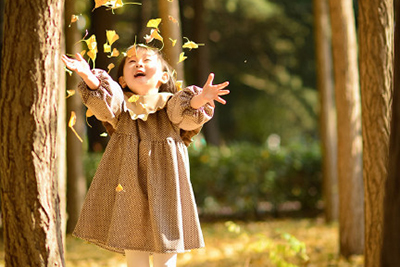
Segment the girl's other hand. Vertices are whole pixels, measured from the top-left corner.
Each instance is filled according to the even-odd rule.
[[[68,69],[75,72],[83,79],[90,89],[95,90],[99,87],[100,83],[100,82],[97,78],[91,71],[90,67],[86,60],[83,58],[81,54],[77,53],[76,55],[76,59],[70,58],[65,55],[62,56],[62,60]]]
[[[222,104],[226,104],[226,101],[220,96],[226,95],[230,93],[229,90],[221,90],[223,89],[229,85],[229,82],[225,82],[218,84],[213,84],[214,78],[214,73],[210,73],[208,76],[207,82],[203,85],[203,90],[199,96],[202,99],[197,100],[197,99],[192,102],[192,105],[194,108],[202,106],[207,103],[211,103],[209,104],[213,107],[215,107],[214,100]]]
[[[65,55],[62,56],[62,60],[66,67],[72,71],[76,72],[77,74],[83,78],[82,75],[88,76],[89,74],[87,73],[91,73],[90,66],[82,56],[81,54],[77,53],[76,55],[76,59],[70,58]]]

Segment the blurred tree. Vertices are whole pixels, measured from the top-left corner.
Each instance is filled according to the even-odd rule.
[[[338,194],[337,171],[337,137],[336,112],[334,100],[334,87],[331,44],[331,33],[329,17],[329,8],[327,0],[314,0],[314,27],[316,46],[316,61],[317,81],[320,99],[320,122],[321,140],[323,163],[323,193],[325,218],[328,223],[338,219]]]
[[[109,10],[104,7],[101,7],[96,9],[91,12],[91,33],[96,35],[97,45],[98,51],[96,60],[95,67],[100,69],[107,70],[107,66],[114,61],[108,58],[106,53],[103,52],[103,45],[106,41],[106,30],[113,30],[115,21],[115,15]],[[94,152],[99,152],[104,150],[108,142],[109,137],[103,137],[100,135],[106,131],[103,125],[95,116],[90,116],[87,120],[90,126],[91,127],[87,127],[88,141],[89,145],[88,147],[89,151]],[[93,0],[93,9],[95,4]]]
[[[86,178],[84,174],[83,163],[83,148],[82,144],[72,131],[68,129],[67,136],[67,212],[68,216],[67,227],[67,233],[72,233],[77,222],[86,193]],[[66,50],[68,54],[75,54],[83,50],[78,42],[81,38],[81,34],[77,27],[76,23],[70,25],[72,15],[80,13],[76,11],[76,0],[65,0],[65,28]],[[79,136],[84,136],[85,132],[85,114],[83,105],[81,99],[77,94],[67,99],[67,116],[69,116],[73,110],[78,118],[74,127]],[[68,90],[76,89],[80,79],[78,75],[74,74],[75,75],[68,76],[66,85]]]
[[[386,193],[384,198],[384,202],[383,239],[381,249],[381,265],[377,266],[391,267],[392,266],[400,266],[400,227],[399,229],[400,221],[400,144],[400,71],[400,27],[399,23],[395,23],[394,51],[394,81],[392,111],[389,153],[388,175],[386,180],[385,187]],[[400,14],[400,5],[399,1],[395,1],[395,21],[398,21]]]
[[[346,257],[355,254],[362,254],[364,246],[364,204],[362,170],[362,148],[361,125],[361,108],[359,86],[359,77],[357,61],[357,48],[354,13],[352,1],[344,0],[330,0],[329,2],[331,23],[332,27],[332,42],[334,66],[335,84],[335,92],[337,112],[338,152],[338,172],[339,194],[339,226],[340,254]]]
[[[207,79],[210,72],[210,60],[209,56],[210,52],[210,48],[208,44],[208,33],[209,35],[207,24],[205,18],[207,14],[206,10],[204,6],[204,0],[194,0],[193,3],[194,8],[194,13],[193,34],[195,42],[203,43],[205,47],[201,47],[194,55],[194,63],[192,63],[194,66],[194,84],[199,86],[203,86]],[[217,108],[215,111],[213,119],[203,126],[203,132],[207,142],[212,145],[220,146],[220,134],[218,120],[218,113],[219,109]]]
[[[381,254],[383,218],[384,214],[383,205],[385,193],[385,186],[387,175],[391,112],[393,69],[393,35],[394,25],[392,0],[375,0],[371,1],[359,0],[359,28],[360,74],[362,109],[363,158],[363,167],[365,210],[365,267],[376,267],[380,266]]]
[[[181,30],[179,2],[177,1],[172,1],[158,0],[158,8],[159,16],[162,20],[161,29],[161,33],[164,39],[164,51],[166,55],[168,61],[172,67],[177,72],[177,76],[179,80],[184,80],[184,66],[183,62],[178,64],[179,56],[182,51],[182,34]],[[172,46],[172,43],[170,39],[176,40],[175,46]],[[175,24],[170,18],[171,17],[179,22]]]
[[[49,0],[45,1],[41,0],[25,1],[18,0],[14,1],[6,1],[4,27],[6,34],[3,39],[1,85],[0,96],[0,134],[1,138],[0,157],[1,194],[4,228],[5,266],[65,266],[61,225],[60,201],[58,191],[58,162],[57,115],[62,116],[66,114],[58,114],[58,103],[59,91],[54,89],[60,87],[62,27],[63,9],[64,1]]]

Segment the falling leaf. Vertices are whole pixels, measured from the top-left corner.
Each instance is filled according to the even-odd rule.
[[[110,53],[111,51],[111,46],[107,43],[106,42],[103,46],[103,49],[104,53]]]
[[[74,126],[76,123],[76,115],[74,111],[71,111],[71,115],[68,125],[80,141],[83,142],[82,138],[80,137],[74,128]]]
[[[115,30],[106,30],[106,34],[107,40],[110,46],[112,46],[113,43],[119,39],[119,35],[117,34]]]
[[[182,89],[183,81],[181,80],[177,80],[175,84],[177,88],[178,91],[182,91]]]
[[[146,43],[150,43],[154,38],[153,38],[149,35],[145,35],[144,38],[146,42]]]
[[[114,48],[110,55],[111,56],[107,56],[110,58],[113,57],[118,57],[120,53],[119,52],[116,48]]]
[[[65,71],[71,76],[73,73],[74,72],[70,70],[64,66]]]
[[[184,53],[185,52],[181,52],[179,56],[179,61],[176,63],[181,63],[182,62],[187,58]]]
[[[86,50],[81,51],[80,53],[82,57],[86,54]]]
[[[93,10],[92,11],[99,7],[104,6],[113,10],[119,8],[123,7],[123,6],[128,4],[141,5],[141,3],[133,2],[123,4],[122,0],[95,0],[95,6]]]
[[[118,185],[115,190],[117,191],[115,192],[119,192],[124,191],[124,190],[121,184],[118,184]]]
[[[158,29],[159,24],[160,24],[162,19],[160,18],[156,18],[158,19],[150,19],[147,24],[147,27],[154,28]]]
[[[140,95],[132,95],[128,100],[128,102],[134,103],[137,102],[140,97],[138,96]]]
[[[176,44],[177,40],[175,39],[169,38],[169,39],[172,43],[173,48]]]
[[[195,49],[196,49],[201,45],[205,45],[203,44],[198,44],[194,42],[189,40],[189,39],[185,37],[183,38],[187,39],[187,42],[181,47],[184,48],[189,48],[190,50]]]
[[[68,98],[74,95],[76,91],[74,90],[67,90],[67,97],[65,98]]]
[[[72,23],[74,23],[78,21],[79,20],[79,16],[76,15],[72,15],[71,17],[71,21],[68,27],[71,27]]]
[[[172,21],[174,23],[179,25],[179,24],[178,20],[173,17],[170,15],[168,17],[170,21]]]
[[[127,55],[126,55],[128,58],[134,56],[135,54],[135,56],[137,55],[136,46],[137,45],[133,45],[127,52]]]
[[[100,137],[107,137],[108,135],[108,133],[106,132],[102,132],[104,133],[100,134]]]
[[[86,117],[90,117],[94,115],[92,111],[89,109],[87,109],[86,113]]]
[[[158,31],[153,29],[152,31],[151,29],[151,34],[150,36],[155,39],[162,41],[163,41],[163,39],[161,35],[160,35]]]
[[[111,63],[107,66],[108,69],[108,73],[116,66],[112,63]]]

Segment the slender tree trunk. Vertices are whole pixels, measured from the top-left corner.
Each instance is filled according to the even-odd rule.
[[[391,131],[390,136],[388,174],[385,186],[386,192],[384,201],[383,239],[381,249],[381,266],[387,267],[396,266],[400,266],[400,211],[400,135],[400,55],[400,24],[396,23],[395,27],[394,64],[394,85],[392,109]],[[396,1],[396,20],[398,20],[400,13],[400,4]]]
[[[206,12],[204,6],[204,0],[197,0],[193,1],[195,13],[194,20],[194,25],[193,29],[195,42],[203,43],[205,46],[198,49],[195,54],[195,84],[202,86],[206,81],[210,72],[210,64],[208,40],[208,34],[207,21],[205,20]],[[218,109],[216,109],[213,119],[204,125],[203,132],[208,143],[216,146],[220,145],[220,132],[218,126]]]
[[[67,229],[67,233],[72,233],[76,224],[82,207],[86,192],[86,180],[83,167],[83,153],[84,153],[82,144],[72,131],[70,129],[67,133],[67,212],[68,216]],[[71,15],[76,13],[74,6],[75,4],[75,0],[66,0],[65,9],[66,16],[65,21],[67,26],[65,31],[66,45],[66,49],[69,54],[73,54],[78,53],[82,50],[80,44],[76,44],[81,38],[80,34],[76,27],[76,24],[72,24],[71,27],[68,27]],[[85,114],[81,98],[77,94],[67,99],[67,119],[73,110],[76,114],[78,119],[74,127],[80,137],[85,135]],[[80,80],[78,75],[67,76],[67,90],[76,89],[76,88]]]
[[[2,52],[2,63],[0,101],[0,167],[2,208],[4,224],[5,266],[65,266],[64,259],[61,223],[60,201],[58,193],[57,172],[57,136],[58,92],[60,70],[62,19],[64,1],[48,0],[15,0],[5,2],[4,31],[8,33],[4,36],[4,46]]]
[[[158,6],[159,16],[162,20],[161,27],[161,34],[164,40],[164,50],[168,61],[172,67],[176,70],[179,80],[184,80],[184,63],[182,62],[178,64],[179,56],[182,51],[182,38],[180,16],[179,1],[174,1],[158,0]],[[175,23],[170,20],[168,16],[171,16],[180,23]],[[175,45],[176,46],[172,46],[172,42],[169,40],[170,38],[177,41]]]
[[[375,0],[369,1],[359,0],[359,19],[360,77],[362,97],[363,164],[365,203],[365,267],[380,267],[383,223],[383,205],[385,193],[385,185],[387,177],[391,112],[393,67],[393,0]]]
[[[319,92],[320,110],[320,123],[321,143],[323,155],[323,190],[325,209],[325,218],[328,223],[338,219],[338,198],[337,165],[337,135],[336,112],[334,98],[334,84],[331,45],[331,33],[329,17],[329,8],[327,0],[314,0],[314,16],[317,68],[317,84]]]
[[[362,164],[361,110],[360,103],[359,80],[357,61],[357,47],[353,6],[352,1],[344,0],[329,0],[329,5],[331,17],[333,57],[334,61],[335,89],[335,95],[337,111],[338,145],[338,172],[339,194],[339,225],[340,251],[341,255],[348,257],[353,254],[362,254],[364,246],[364,226]]]

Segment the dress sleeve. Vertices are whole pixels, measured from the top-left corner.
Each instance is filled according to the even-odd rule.
[[[115,128],[118,120],[118,116],[123,109],[124,99],[124,95],[122,90],[118,83],[113,80],[104,70],[94,69],[92,71],[99,80],[100,84],[99,88],[95,90],[91,90],[83,81],[78,85],[78,90],[82,98],[83,102],[92,112],[100,121],[108,122]]]
[[[184,130],[189,131],[197,129],[212,118],[214,112],[214,108],[208,103],[198,109],[191,108],[190,102],[192,98],[200,93],[202,89],[198,87],[194,86],[190,86],[177,93],[168,101],[167,108],[167,112],[170,120],[180,128]]]

